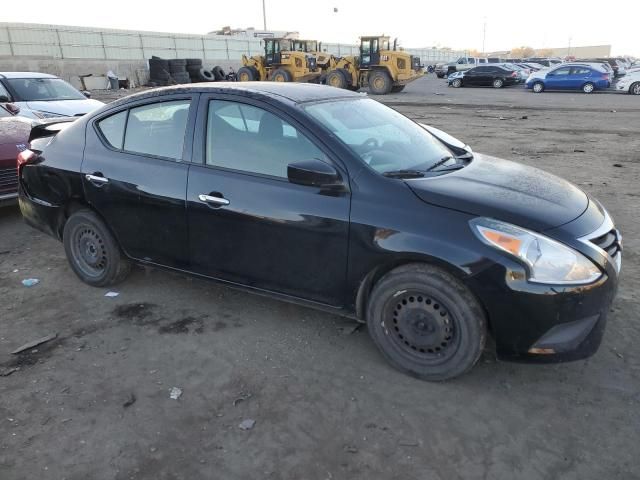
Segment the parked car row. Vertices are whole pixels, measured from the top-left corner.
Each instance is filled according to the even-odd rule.
[[[447,78],[448,85],[457,88],[465,86],[491,86],[498,88],[511,85],[523,84],[535,93],[552,90],[576,90],[591,93],[595,91],[608,89],[613,85],[616,90],[640,96],[640,66],[625,67],[625,75],[615,80],[615,73],[609,63],[600,61],[588,62],[577,61],[558,64],[548,68],[542,67],[538,64],[522,63],[487,64],[476,66],[466,70],[453,72]]]

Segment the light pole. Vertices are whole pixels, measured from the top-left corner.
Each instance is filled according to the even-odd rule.
[[[263,30],[265,31],[267,30],[266,15],[266,11],[265,0],[262,0],[263,18]]]
[[[484,17],[483,28],[483,37],[482,46],[482,50],[483,56],[485,53],[485,49],[486,31],[486,26],[487,22],[486,21],[486,17]]]

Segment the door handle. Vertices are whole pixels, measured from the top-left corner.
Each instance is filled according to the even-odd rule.
[[[225,206],[230,204],[230,201],[224,198],[219,197],[205,194],[200,194],[198,197],[200,201],[210,204],[213,204],[217,206]]]
[[[91,183],[102,185],[107,183],[110,181],[106,178],[98,175],[90,174],[86,174],[85,177],[88,181],[93,182]]]

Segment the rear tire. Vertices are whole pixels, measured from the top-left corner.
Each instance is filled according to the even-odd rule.
[[[541,82],[535,82],[532,87],[532,91],[535,93],[540,93],[544,91],[544,84]]]
[[[593,93],[594,89],[595,91],[595,85],[593,84],[594,83],[588,82],[584,84],[582,88],[582,91],[587,94]]]
[[[390,93],[393,83],[391,78],[387,71],[383,70],[374,70],[369,74],[368,79],[369,88],[371,93],[377,95],[382,95]]]
[[[107,227],[95,213],[89,210],[79,210],[72,215],[65,224],[63,232],[63,242],[67,258],[72,269],[82,281],[92,286],[99,287],[114,285],[124,280],[130,271],[130,263],[121,252],[117,242]]]
[[[635,95],[640,95],[640,82],[636,82],[631,85],[629,89],[629,93]]]
[[[392,270],[377,283],[372,291],[367,310],[367,325],[373,341],[387,360],[399,370],[425,380],[438,381],[450,379],[463,374],[473,367],[482,353],[486,340],[486,319],[483,309],[470,291],[454,277],[440,268],[424,264],[410,264]]]
[[[346,75],[342,71],[338,70],[332,70],[326,75],[325,84],[337,88],[345,89],[348,87],[348,83]]]
[[[498,78],[494,80],[492,85],[493,85],[494,88],[501,88],[504,86],[504,82],[503,80]]]
[[[292,81],[292,77],[289,71],[284,69],[276,69],[272,74],[270,80],[276,82],[290,82]]]

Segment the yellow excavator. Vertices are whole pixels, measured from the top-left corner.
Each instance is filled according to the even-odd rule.
[[[308,82],[320,78],[321,72],[317,65],[315,56],[304,51],[294,50],[292,42],[297,40],[285,38],[264,38],[264,44],[265,48],[264,55],[257,55],[250,57],[242,56],[243,66],[237,71],[237,81],[252,81],[267,80],[283,82]]]
[[[420,58],[409,54],[397,48],[397,38],[391,46],[390,37],[386,36],[362,36],[360,40],[360,47],[359,56],[330,57],[327,66],[323,68],[325,72],[324,83],[335,87],[356,90],[363,87],[369,87],[370,93],[378,95],[400,92],[409,83],[423,76],[423,68],[420,64]]]

